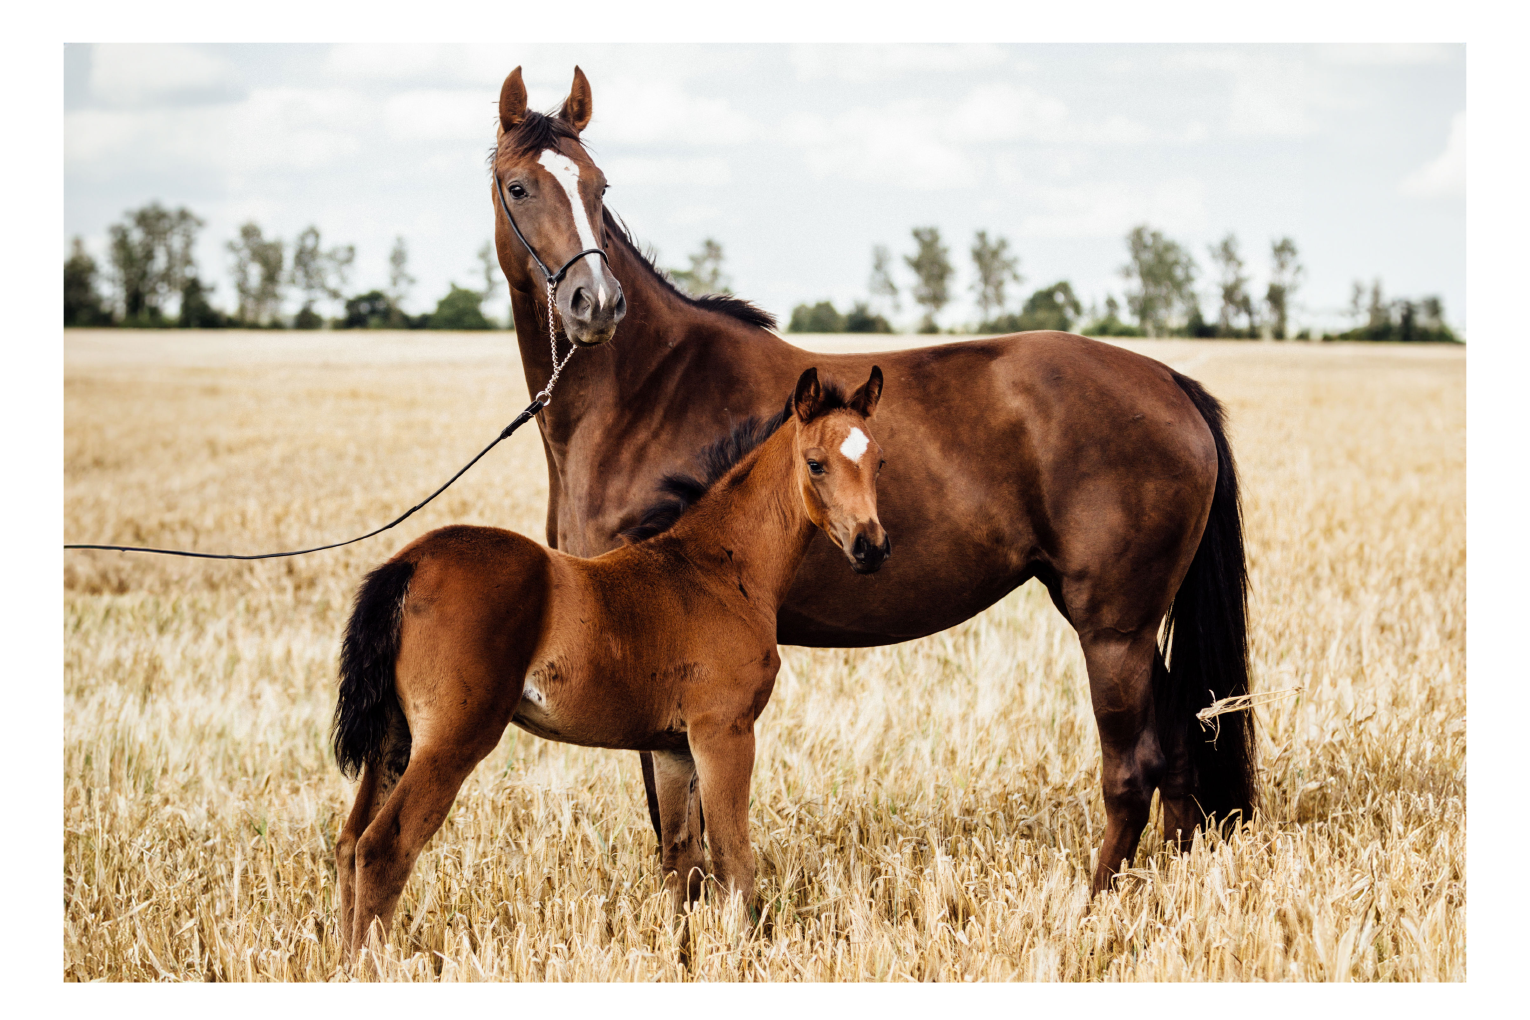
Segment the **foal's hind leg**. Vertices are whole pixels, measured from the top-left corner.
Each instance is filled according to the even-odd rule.
[[[1107,823],[1093,882],[1094,893],[1105,889],[1123,862],[1131,862],[1149,815],[1152,794],[1164,773],[1166,761],[1159,744],[1153,717],[1153,667],[1156,650],[1156,625],[1127,634],[1107,627],[1080,633],[1102,750],[1102,783]]]
[[[355,886],[355,850],[357,842],[397,785],[408,763],[410,752],[410,735],[402,712],[395,710],[392,715],[389,733],[375,761],[365,766],[352,810],[340,833],[336,847],[337,882],[339,890],[339,934],[342,951],[347,957],[356,949],[351,940],[354,926]]]
[[[695,762],[689,752],[653,752],[655,796],[660,823],[661,871],[676,913],[682,912],[686,904],[699,898],[704,872],[700,810],[701,801]]]

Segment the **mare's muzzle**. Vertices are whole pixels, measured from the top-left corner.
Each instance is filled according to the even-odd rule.
[[[626,311],[626,301],[620,284],[601,258],[589,255],[570,267],[557,289],[557,302],[565,333],[571,341],[581,346],[596,346],[610,340]]]

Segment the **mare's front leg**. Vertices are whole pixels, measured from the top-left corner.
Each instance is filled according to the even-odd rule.
[[[695,760],[689,752],[653,752],[654,795],[660,822],[661,872],[666,888],[670,891],[674,910],[677,914],[700,896],[705,864],[702,847],[701,804]]]
[[[755,745],[753,730],[754,712],[747,708],[740,714],[711,715],[689,722],[689,741],[699,779],[701,804],[709,831],[708,841],[714,874],[729,894],[739,893],[746,905],[753,903],[755,862],[749,838],[748,806]]]

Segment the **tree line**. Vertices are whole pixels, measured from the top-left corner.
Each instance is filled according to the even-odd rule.
[[[1123,305],[1112,293],[1086,311],[1069,281],[1060,280],[1035,290],[1012,310],[1011,297],[1026,280],[1006,238],[977,230],[969,250],[974,272],[971,286],[980,319],[950,331],[966,333],[1004,333],[1040,329],[1075,330],[1094,336],[1169,336],[1285,339],[1292,337],[1294,297],[1306,275],[1295,240],[1286,236],[1270,241],[1267,283],[1262,296],[1257,296],[1238,237],[1232,232],[1208,249],[1214,310],[1209,320],[1203,311],[1197,281],[1202,269],[1186,246],[1144,223],[1131,229],[1124,238],[1128,261],[1118,271],[1126,283],[1124,311],[1133,322],[1122,320]],[[1356,326],[1346,332],[1321,334],[1321,339],[1459,341],[1444,321],[1441,298],[1385,300],[1379,279],[1368,290],[1356,281],[1349,311]],[[884,244],[873,247],[868,298],[843,315],[828,301],[797,305],[787,330],[795,332],[893,332],[892,326],[878,308],[898,313],[904,292],[892,278],[893,257]],[[936,317],[951,301],[955,269],[937,226],[913,227],[914,251],[901,259],[916,281],[905,292],[921,313],[916,329],[922,333],[939,333]],[[1296,331],[1294,339],[1312,339],[1310,329]]]
[[[403,237],[397,237],[389,255],[389,287],[345,296],[355,259],[354,245],[326,245],[318,226],[309,226],[290,242],[268,235],[253,221],[245,223],[225,245],[234,292],[234,307],[227,311],[211,303],[215,286],[204,281],[194,256],[197,235],[206,222],[184,207],[171,210],[153,201],[110,226],[106,268],[102,268],[76,236],[64,265],[64,325],[71,326],[162,328],[371,328],[468,330],[498,328],[482,311],[482,303],[492,292],[500,273],[491,244],[485,241],[477,256],[482,268],[483,290],[452,284],[433,312],[410,316],[401,307],[416,279],[408,271],[408,247]],[[290,317],[282,312],[289,295],[297,294],[301,308]],[[341,310],[327,319],[320,310],[326,303]]]

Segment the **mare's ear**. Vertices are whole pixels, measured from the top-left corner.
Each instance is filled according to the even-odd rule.
[[[564,102],[560,111],[560,117],[574,128],[577,134],[586,128],[592,117],[592,100],[590,87],[586,77],[580,68],[576,65],[570,93]]]
[[[855,391],[848,403],[849,408],[866,418],[870,418],[873,414],[882,394],[883,384],[883,374],[878,366],[873,366],[868,381]]]
[[[793,399],[793,412],[800,422],[806,422],[816,413],[822,394],[816,367],[806,369],[800,377],[796,386]]]
[[[503,83],[499,101],[500,124],[503,131],[509,132],[524,119],[527,107],[527,95],[522,76],[522,69],[518,66],[507,77]]]

